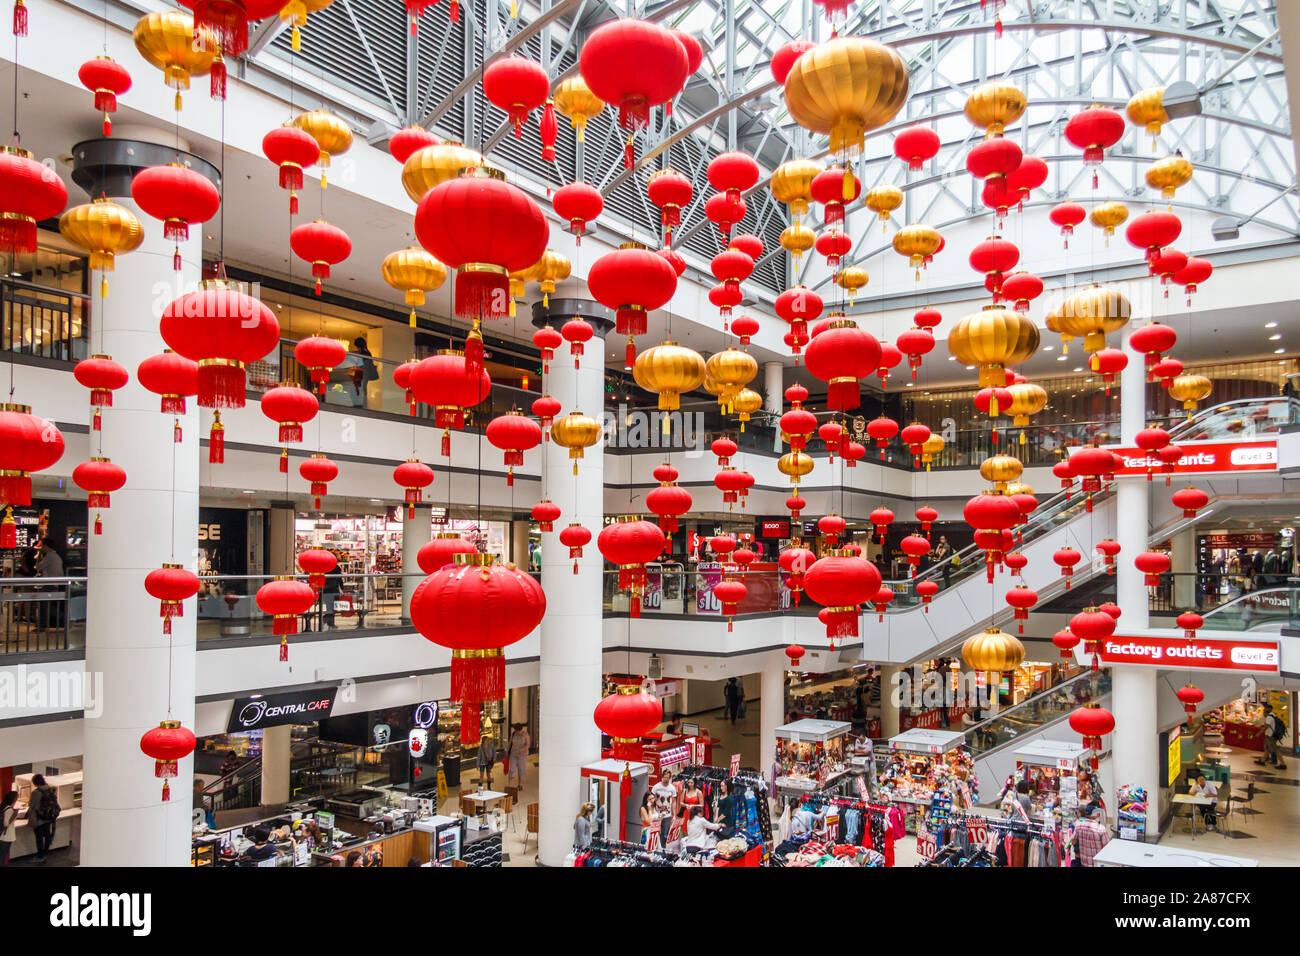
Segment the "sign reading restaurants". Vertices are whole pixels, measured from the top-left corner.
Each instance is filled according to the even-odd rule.
[[[1135,636],[1115,635],[1105,640],[1098,656],[1104,664],[1141,665],[1178,669],[1220,670],[1277,673],[1280,667],[1280,654],[1278,641],[1202,638]]]
[[[1239,442],[1178,442],[1186,452],[1174,468],[1177,475],[1263,471],[1276,471],[1278,464],[1277,441],[1243,441]],[[1116,468],[1115,475],[1144,475],[1150,470],[1161,474],[1164,463],[1155,455],[1134,447],[1104,446],[1123,459],[1123,465]]]

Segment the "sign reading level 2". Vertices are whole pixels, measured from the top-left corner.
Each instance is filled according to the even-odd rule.
[[[1227,639],[1138,636],[1115,635],[1105,641],[1099,654],[1101,661],[1107,664],[1142,665],[1179,669],[1227,670],[1278,673],[1280,664],[1280,653],[1278,642]]]
[[[1179,442],[1185,453],[1176,466],[1175,475],[1261,471],[1276,471],[1278,464],[1277,441],[1244,441],[1240,442]],[[1145,475],[1149,469],[1162,474],[1163,463],[1154,455],[1149,455],[1139,448],[1106,446],[1123,459],[1123,466],[1116,469],[1116,475]]]

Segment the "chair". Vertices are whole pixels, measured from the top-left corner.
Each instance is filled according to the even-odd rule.
[[[460,800],[460,809],[462,814],[466,816],[475,816],[478,812],[478,807],[476,802],[469,795],[461,795]]]
[[[505,793],[508,794],[512,801],[518,802],[520,798],[521,788],[516,786],[507,785],[502,788]]]
[[[1231,794],[1229,802],[1229,815],[1234,808],[1240,812],[1244,823],[1247,819],[1247,814],[1253,812],[1253,801],[1255,794],[1255,782],[1252,780],[1248,782],[1246,793]]]
[[[531,834],[536,839],[539,833],[539,803],[532,803],[527,805],[525,834],[524,845],[524,851],[526,852],[528,838]]]

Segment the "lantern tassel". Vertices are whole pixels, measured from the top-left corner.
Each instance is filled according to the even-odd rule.
[[[101,431],[102,418],[100,409],[96,406],[92,419],[92,431]]]
[[[463,319],[504,318],[509,315],[509,307],[513,299],[508,293],[508,279],[505,274],[492,271],[468,270],[457,272],[454,301],[454,309],[456,316]]]
[[[109,115],[105,113],[103,121],[103,134],[106,138],[111,137],[112,124]]]
[[[480,737],[480,715],[477,703],[471,705],[465,702],[461,709],[461,740],[463,745],[469,745],[478,744]]]
[[[226,100],[227,82],[227,69],[223,60],[219,56],[214,62],[210,71],[210,99],[221,101]]]
[[[288,463],[287,448],[281,450],[282,451],[279,462],[279,472],[282,474],[288,474]]]
[[[94,523],[93,531],[94,535],[102,535],[102,516],[97,513]]]
[[[441,457],[450,458],[451,447],[450,434],[449,430],[444,430],[441,441]]]
[[[173,433],[174,443],[179,444],[182,442],[182,428],[178,418],[174,422],[174,428]]]
[[[12,507],[6,507],[3,519],[0,523],[0,548],[11,549],[17,547],[16,534],[16,523],[13,517]]]
[[[279,662],[288,662],[288,646],[286,637],[283,636],[279,648]]]
[[[16,0],[14,9],[13,30],[14,37],[24,37],[28,35],[28,11],[23,0]]]
[[[224,463],[224,427],[220,420],[219,412],[214,414],[214,420],[210,430],[209,443],[209,455],[208,459],[210,464],[219,464]]]
[[[449,21],[452,23],[460,23],[460,9],[459,0],[451,0],[449,11]]]
[[[162,802],[170,802],[170,789],[168,780],[165,780],[162,788],[161,798]]]
[[[299,211],[299,203],[296,191],[291,190],[290,195],[290,211],[291,215],[297,215]]]

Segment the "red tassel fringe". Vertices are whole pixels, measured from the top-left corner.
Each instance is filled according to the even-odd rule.
[[[279,425],[278,441],[282,443],[288,443],[301,442],[303,439],[303,426],[299,423],[290,423],[286,422]]]
[[[31,504],[31,481],[29,476],[25,475],[17,476],[0,476],[0,502],[15,506]]]
[[[500,319],[507,318],[510,298],[508,294],[508,277],[503,274],[485,271],[467,271],[458,273],[456,280],[454,308],[456,316],[466,319],[481,319],[485,318]]]
[[[244,408],[246,385],[245,370],[240,367],[221,365],[200,365],[197,377],[199,406],[211,408]]]
[[[28,11],[22,0],[17,0],[14,10],[13,34],[17,37],[24,37],[28,35]]]
[[[208,459],[210,464],[219,464],[224,463],[224,428],[219,429],[214,426],[210,433],[209,444],[209,457]]]

